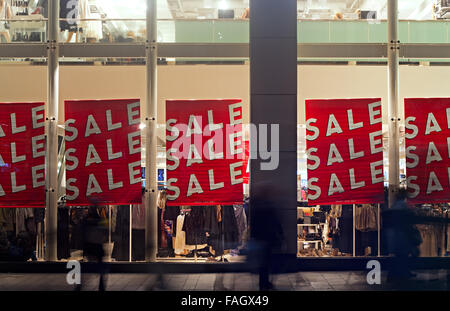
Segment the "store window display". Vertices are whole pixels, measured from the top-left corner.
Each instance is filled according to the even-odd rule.
[[[449,238],[450,234],[448,227],[448,220],[450,208],[449,203],[444,203],[442,204],[428,204],[416,205],[414,208],[415,215],[419,217],[425,217],[434,219],[434,222],[426,222],[415,225],[420,233],[421,241],[419,247],[419,257],[437,257],[448,256],[450,248]]]
[[[0,261],[36,261],[37,259],[36,254],[38,225],[41,219],[35,209],[27,208],[0,208]]]
[[[353,256],[353,239],[355,239],[355,256],[377,256],[378,252],[378,206],[373,204],[341,205],[331,205],[309,206],[305,200],[304,202],[299,202],[297,217],[298,235],[298,257],[305,257]],[[353,231],[353,209],[355,209],[355,237]]]
[[[188,206],[167,206],[167,194],[166,190],[161,190],[158,195],[158,202],[159,212],[158,223],[158,258],[172,258],[182,260],[225,261],[229,261],[231,257],[239,255],[240,249],[244,248],[247,240],[247,217],[243,205],[234,205]]]

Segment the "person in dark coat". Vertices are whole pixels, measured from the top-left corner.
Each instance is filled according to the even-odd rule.
[[[259,274],[259,286],[260,290],[271,290],[273,286],[269,279],[272,268],[282,263],[276,261],[274,254],[275,250],[279,249],[284,240],[282,227],[276,211],[276,207],[275,203],[271,201],[268,195],[272,189],[267,185],[261,184],[252,196],[250,203],[252,210],[250,224],[252,236],[248,260],[251,266],[256,268]]]
[[[389,253],[394,254],[393,262],[389,270],[389,279],[394,279],[396,280],[409,278],[415,275],[410,270],[408,257],[415,257],[419,255],[419,251],[418,248],[422,241],[421,238],[420,233],[415,226],[417,218],[411,209],[407,205],[406,201],[407,195],[407,189],[401,189],[397,195],[395,203],[392,208],[388,209],[383,212],[383,221],[388,243]]]
[[[88,216],[84,219],[83,226],[83,254],[88,260],[96,263],[96,270],[100,276],[99,287],[99,291],[105,291],[105,277],[106,271],[105,266],[103,262],[103,258],[105,255],[103,245],[106,241],[107,233],[107,227],[98,213],[96,206],[90,206],[88,212]]]

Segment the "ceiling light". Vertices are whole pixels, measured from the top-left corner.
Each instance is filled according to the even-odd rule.
[[[228,9],[228,4],[226,0],[221,0],[218,5],[218,8],[222,10],[224,10]]]

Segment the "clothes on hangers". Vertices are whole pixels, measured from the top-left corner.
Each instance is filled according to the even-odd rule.
[[[45,218],[45,208],[35,208],[34,210],[33,208],[34,219],[36,223],[43,223]]]
[[[117,261],[129,261],[130,235],[130,205],[123,205],[121,206],[116,206],[113,208],[117,209],[116,228],[115,232],[112,236],[112,241],[114,241],[114,247],[112,257]]]
[[[378,231],[378,211],[377,207],[371,204],[364,204],[362,205],[356,205],[355,210],[355,223],[356,229],[363,232],[372,231]]]
[[[143,203],[141,204],[136,204],[132,205],[132,228],[135,229],[141,230],[145,229],[145,204]]]
[[[70,222],[71,226],[70,245],[70,249],[75,250],[83,250],[83,223],[84,219],[87,215],[87,209],[84,207],[76,207],[74,206],[70,208]]]
[[[58,213],[57,242],[57,254],[58,260],[70,258],[71,254],[70,249],[70,235],[69,231],[70,223],[70,208],[60,207],[58,209]]]
[[[177,230],[176,235],[174,248],[175,254],[179,255],[183,254],[185,249],[186,243],[186,239],[185,232],[182,230],[184,222],[185,214],[181,215],[181,214],[177,217],[177,221],[176,230]]]
[[[21,232],[28,231],[26,225],[27,220],[30,218],[34,218],[34,216],[33,212],[31,208],[16,208],[15,220],[16,228],[16,236]]]
[[[207,244],[207,239],[205,230],[206,212],[205,208],[201,206],[192,207],[190,213],[186,215],[183,226],[183,230],[186,234],[186,245],[192,245]]]
[[[13,232],[15,229],[15,209],[11,208],[0,208],[0,231],[7,232]]]
[[[245,237],[247,230],[247,217],[245,213],[243,205],[233,205],[234,213],[236,220],[238,231],[238,244],[241,245],[244,241],[245,243]]]
[[[172,233],[173,237],[176,237],[177,231],[177,218],[180,214],[180,207],[178,206],[166,206],[165,208],[164,215],[163,219],[166,221],[170,221],[172,225]]]
[[[438,252],[436,232],[434,227],[433,225],[421,224],[416,225],[416,226],[419,231],[422,238],[422,242],[419,247],[420,255],[420,257],[434,257],[438,256]]]
[[[342,205],[341,212],[341,216],[337,219],[339,219],[338,226],[338,242],[336,246],[342,253],[346,253],[350,254],[353,253],[353,205]]]

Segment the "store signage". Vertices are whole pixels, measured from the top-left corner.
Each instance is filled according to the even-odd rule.
[[[249,140],[245,140],[244,143],[244,152],[243,169],[244,167],[243,176],[243,183],[247,185],[249,184],[250,166],[250,151]]]
[[[45,103],[0,103],[0,207],[45,207]]]
[[[100,204],[119,205],[141,203],[141,162],[140,101],[136,98],[126,100],[99,100],[65,101],[65,133],[66,185],[66,200],[68,205],[89,205]]]
[[[242,129],[242,105],[241,100],[167,100],[166,105],[166,136],[167,170],[168,205],[213,205],[218,204],[227,205],[242,203],[243,199],[243,178],[245,171],[243,163],[244,151]]]
[[[445,203],[450,202],[450,98],[416,98],[412,99],[405,99],[405,114],[406,170],[409,202],[414,204],[421,203]]]
[[[382,106],[380,98],[372,99],[313,100],[306,100],[306,121],[307,157],[308,185],[308,200],[310,204],[351,204],[380,203],[384,201],[383,147],[382,130]]]

